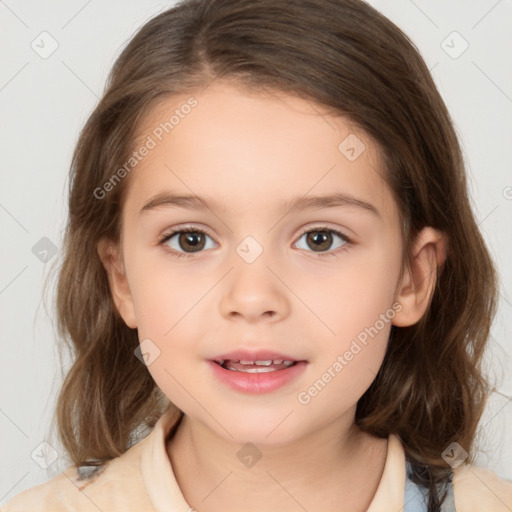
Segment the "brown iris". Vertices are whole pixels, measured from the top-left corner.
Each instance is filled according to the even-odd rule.
[[[329,249],[332,244],[332,235],[329,231],[325,230],[319,230],[317,231],[312,231],[307,234],[307,241],[310,246],[316,251],[320,251],[324,250]]]
[[[195,231],[193,232],[182,232],[179,236],[179,246],[186,250],[187,250],[189,246],[192,250],[189,252],[195,252],[200,251],[204,248],[205,244],[205,235],[200,232]]]

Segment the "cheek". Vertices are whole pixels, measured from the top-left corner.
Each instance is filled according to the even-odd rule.
[[[372,383],[381,366],[386,353],[392,322],[398,306],[394,303],[394,293],[400,268],[400,246],[391,244],[364,250],[355,250],[347,254],[338,271],[329,273],[314,287],[311,279],[304,278],[304,297],[308,297],[309,305],[322,321],[309,322],[306,337],[316,341],[317,352],[315,374],[310,376],[311,394],[305,389],[304,401],[315,401],[318,408],[327,407],[330,400],[341,401],[347,406],[356,402]]]
[[[344,309],[337,309],[333,307],[331,328],[335,331],[335,335],[329,334],[320,337],[311,330],[310,339],[315,340],[316,352],[315,359],[304,385],[299,391],[296,398],[299,405],[311,417],[324,418],[326,414],[333,420],[343,411],[353,407],[374,381],[386,354],[392,318],[394,311],[385,299],[387,295],[383,293],[380,299],[374,295],[368,294],[357,297]]]
[[[173,262],[164,254],[158,254],[153,251],[149,254],[142,251],[138,255],[135,250],[131,255],[132,266],[130,268],[130,284],[139,331],[139,337],[162,338],[182,323],[190,322],[190,315],[194,314],[195,307],[211,286],[209,282],[215,280],[213,275],[210,279],[202,272],[198,272],[194,277],[194,266],[180,266]]]
[[[364,329],[373,325],[392,306],[401,263],[399,248],[377,245],[368,249],[356,248],[341,257],[337,265],[324,269],[320,274],[317,270],[315,277],[314,268],[304,270],[303,274],[295,284],[295,289],[300,291],[301,297],[309,308],[323,321],[325,334],[327,339],[330,330],[332,339],[344,343],[356,336]],[[317,322],[318,327],[322,328],[321,322]]]
[[[135,312],[138,323],[138,334],[141,346],[145,343],[156,354],[147,368],[157,385],[178,408],[189,407],[190,396],[184,391],[183,386],[187,389],[191,389],[194,378],[192,374],[195,367],[192,362],[201,360],[203,351],[200,343],[206,331],[204,310],[201,315],[202,299],[211,286],[203,279],[196,280],[183,272],[178,272],[169,265],[153,264],[138,270],[134,282],[133,291]]]

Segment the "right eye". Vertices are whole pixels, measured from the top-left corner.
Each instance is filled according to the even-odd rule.
[[[160,240],[159,244],[171,249],[171,253],[178,257],[189,257],[195,253],[211,247],[205,247],[206,243],[205,237],[212,238],[204,230],[197,228],[183,228],[174,230],[167,234]],[[172,245],[168,243],[176,236],[176,239]],[[186,249],[192,249],[189,251]]]

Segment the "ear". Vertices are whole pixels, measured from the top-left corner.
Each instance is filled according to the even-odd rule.
[[[442,232],[431,227],[425,227],[418,235],[413,246],[411,268],[405,270],[402,280],[397,289],[395,300],[402,306],[393,319],[392,324],[401,327],[411,326],[419,321],[428,308],[435,289],[437,278],[446,259],[446,238]]]
[[[111,241],[106,239],[101,239],[97,245],[97,249],[99,256],[108,275],[110,289],[114,303],[119,313],[129,328],[136,328],[137,326],[133,301],[120,251],[119,247]]]

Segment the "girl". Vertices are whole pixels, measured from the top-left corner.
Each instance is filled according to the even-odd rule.
[[[60,436],[74,464],[48,482],[18,494],[2,511],[274,511],[512,511],[512,485],[491,471],[473,466],[475,433],[490,389],[480,367],[496,305],[496,273],[470,207],[461,152],[448,112],[420,55],[406,36],[387,19],[361,0],[186,0],[145,24],[114,64],[106,92],[82,132],[73,158],[64,262],[60,271],[57,300],[60,335],[71,338],[75,359],[59,395],[57,415]]]

